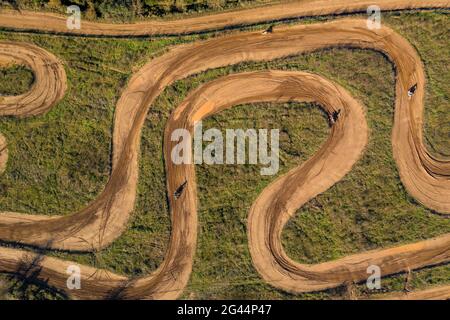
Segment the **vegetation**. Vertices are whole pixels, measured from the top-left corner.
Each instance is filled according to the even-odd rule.
[[[235,72],[272,69],[305,70],[320,74],[342,85],[366,106],[370,132],[370,142],[363,157],[342,181],[301,208],[284,230],[283,241],[287,253],[294,259],[307,263],[326,261],[364,250],[420,240],[450,232],[450,221],[417,204],[403,189],[392,155],[390,139],[392,125],[394,93],[394,72],[391,65],[381,54],[364,50],[333,49],[269,62],[240,64],[208,71],[177,82],[163,92],[149,112],[141,141],[140,175],[137,206],[126,232],[105,251],[89,254],[50,253],[56,256],[104,268],[132,276],[144,275],[156,269],[163,259],[170,232],[170,223],[165,194],[165,179],[162,155],[162,133],[169,114],[193,88],[218,77]],[[129,76],[151,57],[162,53],[170,45],[196,40],[197,36],[148,39],[103,39],[0,32],[0,39],[27,41],[46,48],[65,61],[69,84],[69,89],[64,99],[46,115],[27,119],[0,118],[0,130],[8,139],[10,154],[7,170],[0,178],[0,209],[30,213],[67,214],[83,207],[97,196],[107,181],[110,167],[110,145],[114,106]],[[197,166],[199,193],[199,238],[192,276],[183,298],[317,299],[347,297],[346,288],[339,288],[317,293],[292,295],[273,288],[262,280],[253,267],[247,245],[246,222],[249,207],[263,188],[277,177],[260,177],[258,165]],[[418,50],[426,66],[427,83],[425,132],[429,146],[437,153],[449,155],[449,74],[443,73],[450,61],[447,27],[450,16],[433,12],[415,13],[402,12],[383,14],[383,21],[405,36]],[[276,104],[238,105],[204,121],[204,128],[279,128],[281,133],[281,159],[279,176],[309,158],[326,138],[329,131],[325,117],[316,105],[296,103]],[[413,272],[412,289],[448,282],[450,278],[450,267],[445,265]],[[32,285],[22,289],[20,281],[7,293],[10,297],[36,299],[61,297]],[[405,275],[398,275],[382,279],[382,291],[403,290]],[[361,295],[370,294],[363,284],[356,288]],[[3,276],[6,288],[12,286],[9,277]],[[27,78],[17,72],[18,83]]]
[[[26,67],[21,65],[16,65],[8,66],[0,66],[0,79],[2,79],[0,82],[0,95],[18,95],[27,91],[31,86],[33,82],[34,78],[32,71]]]
[[[150,16],[156,16],[160,17],[174,14],[191,13],[197,13],[214,10],[221,10],[265,3],[274,2],[270,0],[6,0],[5,3],[15,8],[46,10],[56,11],[64,13],[67,6],[74,5],[78,5],[82,13],[86,18],[92,19],[101,18],[99,19],[125,20],[132,20]]]

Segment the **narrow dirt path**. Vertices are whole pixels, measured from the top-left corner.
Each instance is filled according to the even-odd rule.
[[[399,293],[383,295],[378,299],[389,300],[446,300],[450,299],[450,285],[445,285],[441,286],[437,286],[423,290],[403,293]]]
[[[275,181],[262,192],[250,210],[248,228],[250,250],[255,267],[265,280],[279,288],[293,292],[315,291],[338,286],[350,281],[361,281],[367,277],[366,268],[373,264],[380,266],[382,274],[386,275],[446,262],[450,259],[450,234],[414,243],[360,253],[329,262],[313,265],[303,265],[291,260],[282,249],[280,237],[284,225],[299,207],[340,180],[360,156],[367,141],[367,129],[362,108],[345,90],[316,75],[294,72],[270,71],[234,75],[221,78],[201,87],[187,97],[168,122],[164,149],[166,164],[168,196],[172,221],[172,234],[164,262],[152,275],[130,280],[103,270],[82,266],[82,289],[68,292],[71,296],[82,298],[127,298],[170,299],[179,296],[189,279],[196,244],[197,224],[195,171],[193,166],[174,165],[168,160],[173,144],[166,138],[172,129],[183,127],[190,129],[193,121],[237,104],[261,101],[284,101],[297,100],[318,101],[326,111],[341,109],[343,113],[333,128],[329,138],[318,152],[306,162]],[[394,154],[402,182],[409,193],[422,204],[444,214],[450,213],[450,161],[430,155],[423,143],[422,126],[425,77],[422,64],[416,51],[405,39],[386,26],[376,30],[369,30],[364,19],[343,19],[333,22],[276,29],[274,33],[247,32],[176,47],[145,65],[130,80],[117,104],[114,125],[112,174],[104,191],[82,211],[63,217],[50,217],[4,213],[0,214],[0,239],[50,248],[73,250],[99,249],[109,244],[122,233],[134,206],[138,173],[138,159],[141,131],[148,110],[158,95],[173,82],[199,72],[244,61],[264,61],[325,48],[341,46],[371,49],[385,53],[395,66],[397,71],[395,113],[392,141]],[[50,285],[65,291],[67,278],[66,267],[73,263],[10,248],[0,248],[0,271],[24,275],[38,268],[37,278],[47,280]],[[182,181],[189,181],[181,197],[176,199],[172,196]],[[408,98],[408,91],[416,83],[418,88],[413,96]],[[412,1],[404,1],[406,8]]]
[[[217,14],[174,20],[151,21],[128,24],[101,23],[88,21],[82,21],[81,30],[68,30],[67,25],[67,16],[48,13],[41,13],[29,11],[20,12],[9,10],[3,10],[0,14],[0,27],[19,30],[85,35],[120,36],[169,35],[197,33],[207,31],[224,29],[229,27],[240,26],[301,17],[330,15],[361,12],[366,13],[368,7],[373,5],[375,1],[359,0],[315,0],[311,1],[296,1],[274,5],[269,5],[251,9],[232,11]],[[384,11],[393,10],[429,8],[450,8],[450,1],[436,0],[377,0],[375,3]]]

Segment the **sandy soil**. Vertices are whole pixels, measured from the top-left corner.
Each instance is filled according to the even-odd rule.
[[[380,265],[382,276],[447,262],[450,258],[450,234],[422,241],[350,255],[337,260],[313,265],[303,265],[291,260],[284,252],[280,238],[284,225],[299,207],[336,183],[348,172],[361,155],[367,142],[368,134],[362,106],[342,88],[316,75],[297,72],[268,71],[227,76],[204,85],[192,92],[174,112],[167,125],[164,148],[166,163],[168,197],[172,222],[172,234],[164,261],[154,273],[137,279],[130,279],[101,270],[81,265],[82,289],[68,291],[66,287],[66,267],[73,263],[17,249],[0,248],[0,271],[24,275],[31,274],[76,298],[124,298],[171,299],[179,296],[188,281],[195,252],[197,233],[196,187],[194,166],[175,165],[168,159],[173,145],[167,137],[173,129],[183,127],[192,129],[192,122],[237,104],[261,101],[318,101],[327,112],[341,108],[342,114],[332,129],[328,139],[316,154],[307,161],[276,180],[262,191],[250,210],[248,224],[249,247],[255,267],[264,279],[274,286],[292,292],[316,291],[366,279],[368,265]],[[141,130],[148,110],[161,91],[175,81],[205,70],[246,61],[262,61],[337,46],[373,49],[385,53],[397,68],[395,114],[392,141],[394,155],[404,187],[420,203],[442,214],[450,214],[450,160],[433,157],[424,146],[422,131],[425,76],[422,63],[416,51],[404,38],[385,26],[378,30],[369,30],[364,19],[343,19],[335,22],[275,29],[274,33],[246,32],[176,47],[142,67],[130,80],[117,104],[114,124],[112,173],[105,190],[82,211],[66,216],[47,217],[5,212],[0,214],[0,239],[49,248],[86,251],[106,247],[124,231],[135,202]],[[185,181],[189,181],[181,196],[176,200],[172,194]],[[407,8],[419,1],[391,1]],[[417,82],[417,92],[408,98],[407,90]],[[422,4],[446,6],[447,3],[421,1]],[[32,66],[34,72],[39,72],[40,66]]]

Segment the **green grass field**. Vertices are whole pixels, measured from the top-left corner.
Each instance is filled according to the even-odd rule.
[[[190,91],[199,85],[226,74],[254,70],[276,69],[309,71],[320,74],[343,86],[365,105],[370,129],[370,141],[364,156],[347,176],[333,187],[306,204],[288,224],[283,234],[283,243],[288,254],[297,261],[312,263],[334,259],[364,250],[420,240],[450,232],[450,221],[418,204],[406,192],[400,181],[392,155],[390,139],[394,107],[394,68],[381,54],[370,51],[343,49],[331,49],[264,63],[246,63],[208,71],[177,82],[164,91],[149,112],[141,141],[140,175],[137,206],[126,232],[106,250],[94,254],[73,254],[58,252],[49,254],[104,268],[131,276],[144,275],[156,269],[163,259],[170,232],[170,223],[165,193],[165,178],[162,154],[162,133],[169,114]],[[80,38],[46,35],[0,32],[0,39],[32,42],[52,52],[65,62],[69,88],[63,100],[46,115],[21,120],[7,117],[0,118],[0,130],[8,140],[10,157],[6,171],[0,178],[0,210],[50,214],[66,214],[82,208],[99,194],[108,179],[114,106],[129,76],[152,57],[162,54],[169,46],[215,35],[162,38],[114,39]],[[254,165],[196,166],[199,191],[199,238],[192,276],[182,298],[319,299],[323,298],[338,299],[348,295],[345,287],[317,293],[292,295],[273,288],[262,281],[252,265],[247,242],[246,225],[248,210],[260,191],[277,177],[309,158],[326,138],[329,130],[325,115],[313,104],[288,103],[279,105],[262,103],[235,107],[205,121],[204,128],[280,128],[280,171],[276,177],[259,176],[259,167]],[[427,80],[425,135],[429,147],[438,154],[450,155],[449,73],[445,71],[450,62],[448,26],[450,17],[444,13],[428,12],[383,13],[383,21],[406,37],[417,49],[425,65]],[[33,285],[24,285],[3,275],[4,297],[26,299],[63,298],[57,294]],[[1,69],[0,94],[16,94],[24,91],[31,81],[30,74],[25,68]],[[412,288],[422,288],[432,284],[442,284],[450,281],[450,267],[445,265],[413,272]],[[405,274],[382,279],[382,291],[402,290]],[[356,289],[362,295],[370,294],[363,284]],[[327,18],[301,20],[306,24]]]
[[[172,18],[176,17],[180,18],[187,15],[196,15],[227,10],[233,10],[290,0],[188,0],[68,0],[5,0],[0,3],[0,8],[43,11],[66,14],[67,6],[76,5],[80,8],[83,19],[122,22],[136,21],[151,18]]]

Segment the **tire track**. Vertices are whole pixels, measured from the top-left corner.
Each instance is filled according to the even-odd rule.
[[[295,1],[274,5],[263,6],[251,9],[232,11],[217,14],[174,20],[149,21],[137,23],[121,24],[101,23],[89,21],[82,21],[81,29],[69,30],[66,25],[67,16],[48,13],[41,13],[29,11],[21,11],[3,10],[0,14],[0,27],[16,30],[82,35],[103,36],[137,36],[189,34],[217,30],[221,30],[231,27],[250,25],[265,22],[285,20],[300,17],[319,16],[354,13],[366,13],[368,7],[374,5],[374,1],[360,0],[313,0],[311,1]],[[383,11],[394,10],[415,9],[450,8],[450,1],[436,0],[377,0],[375,4],[379,6]]]

